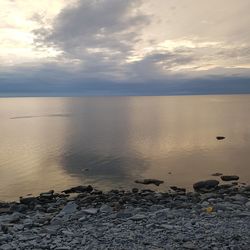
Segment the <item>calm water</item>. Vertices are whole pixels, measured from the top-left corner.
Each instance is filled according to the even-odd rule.
[[[190,96],[168,97],[94,97],[72,98],[0,98],[0,200],[10,200],[29,193],[35,194],[52,189],[61,190],[73,185],[83,184],[91,184],[101,189],[122,188],[127,189],[136,186],[134,180],[140,178],[157,178],[165,180],[165,184],[160,187],[161,190],[168,189],[169,185],[175,185],[189,187],[197,180],[211,178],[211,174],[215,172],[222,172],[226,174],[238,174],[244,182],[250,182],[250,95],[241,95],[237,96]],[[218,141],[214,138],[218,135],[226,135],[226,140]]]

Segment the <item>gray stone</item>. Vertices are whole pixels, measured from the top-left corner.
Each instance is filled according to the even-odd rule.
[[[132,219],[130,220],[137,221],[142,220],[147,218],[145,215],[141,214],[137,214],[129,218]]]
[[[245,205],[249,210],[250,208],[250,201],[248,201]]]
[[[105,204],[100,207],[100,212],[105,213],[111,213],[113,210],[111,207]]]
[[[97,214],[98,213],[98,209],[94,208],[90,208],[88,209],[82,209],[81,211],[86,214],[93,215]]]
[[[194,184],[193,185],[194,190],[199,191],[205,189],[210,190],[208,189],[213,189],[218,186],[219,182],[220,181],[214,180],[207,180],[205,181],[201,181]]]
[[[193,244],[195,243],[190,242],[186,242],[183,244],[183,248],[188,249],[196,249],[195,245]]]
[[[72,201],[73,202],[68,202],[67,205],[64,206],[64,207],[59,214],[59,216],[62,215],[67,214],[71,214],[77,211],[77,205],[76,203]]]

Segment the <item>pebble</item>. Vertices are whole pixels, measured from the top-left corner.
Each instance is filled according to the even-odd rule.
[[[201,192],[187,193],[159,193],[149,190],[142,190],[126,191],[114,190],[110,192],[103,192],[95,190],[91,192],[86,192],[76,197],[59,197],[52,193],[43,193],[42,197],[46,199],[53,195],[53,199],[31,206],[22,205],[24,210],[20,214],[19,204],[9,209],[10,205],[0,203],[0,208],[8,208],[0,210],[0,250],[16,249],[21,250],[39,250],[43,249],[64,250],[74,249],[78,250],[85,249],[171,249],[234,249],[249,249],[250,241],[249,233],[250,217],[250,192],[246,187],[236,188],[220,187],[205,193]],[[40,198],[34,197],[32,203]],[[212,182],[212,185],[217,186],[217,182]],[[208,188],[211,183],[205,183]]]

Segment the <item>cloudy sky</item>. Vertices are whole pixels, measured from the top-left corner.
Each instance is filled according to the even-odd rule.
[[[153,95],[203,93],[250,93],[250,0],[244,0],[95,0],[0,0],[0,95],[72,95],[76,94],[91,95],[110,95],[114,94],[129,95]]]

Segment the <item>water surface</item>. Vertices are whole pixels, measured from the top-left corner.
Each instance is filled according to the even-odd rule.
[[[122,188],[126,189],[137,186],[133,180],[140,178],[158,178],[164,180],[165,184],[155,189],[160,190],[167,190],[171,185],[175,185],[190,188],[196,180],[211,178],[211,173],[220,172],[227,174],[236,174],[240,176],[242,182],[250,182],[250,95],[236,95],[234,96],[183,96],[161,97],[101,97],[59,98],[0,98],[0,200],[12,200],[29,193],[36,194],[50,189],[61,190],[70,186],[81,184],[91,184],[100,189]],[[217,135],[227,136],[225,140],[221,141],[216,140]]]

